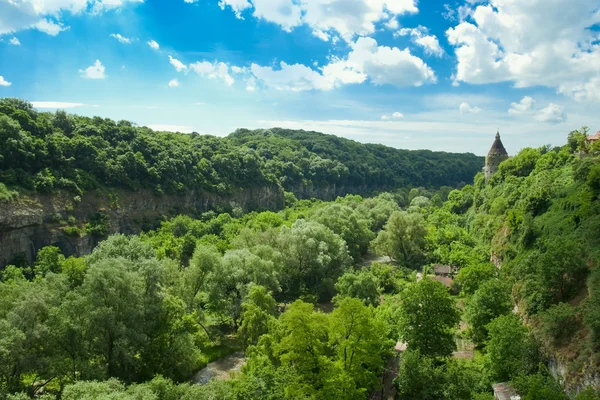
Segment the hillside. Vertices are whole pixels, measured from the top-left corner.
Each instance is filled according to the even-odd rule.
[[[470,154],[454,154],[438,152],[401,150],[378,145],[365,145],[346,139],[314,132],[292,131],[278,129],[254,131],[240,130],[223,139],[209,135],[156,132],[127,121],[114,121],[97,117],[91,118],[68,114],[62,111],[52,113],[35,111],[26,101],[6,98],[0,100],[0,141],[7,144],[0,148],[0,183],[40,193],[50,193],[58,189],[66,189],[78,194],[97,188],[149,189],[158,194],[183,194],[195,189],[225,195],[245,188],[277,184],[301,197],[318,197],[332,199],[339,195],[415,187],[463,186],[483,167],[483,158]]]

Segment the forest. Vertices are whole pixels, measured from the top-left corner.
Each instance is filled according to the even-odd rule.
[[[181,215],[161,222],[160,227],[130,236],[117,234],[106,237],[88,256],[66,258],[55,245],[39,249],[34,264],[7,265],[0,274],[0,398],[13,400],[38,399],[164,400],[187,399],[365,399],[372,398],[493,400],[492,384],[508,382],[523,400],[600,399],[597,387],[586,384],[600,366],[600,242],[600,160],[597,146],[589,144],[584,129],[571,132],[564,147],[527,148],[503,163],[489,181],[475,167],[469,184],[455,190],[435,190],[441,182],[421,181],[410,190],[393,190],[370,197],[350,194],[331,202],[287,196],[285,210],[206,212],[197,218]],[[211,163],[210,184],[240,185],[274,179],[284,187],[286,173],[271,168],[318,158],[347,167],[347,180],[403,169],[413,155],[427,164],[436,153],[400,152],[380,146],[366,146],[316,133],[280,131],[238,131],[225,139],[158,133],[121,123],[111,132],[111,123],[62,114],[36,113],[21,101],[1,101],[0,132],[11,150],[2,152],[2,179],[5,195],[0,202],[11,202],[12,190],[54,190],[61,178],[73,183],[73,191],[120,182],[132,186],[160,185],[165,192],[203,184],[196,163]],[[122,165],[137,140],[152,139],[157,152],[151,164],[159,174],[111,182],[112,169],[133,173]],[[210,362],[243,350],[245,365],[226,379],[212,379],[202,385],[190,379]],[[551,361],[566,364],[566,376],[552,374]],[[98,134],[68,133],[69,127],[84,125]],[[74,149],[90,156],[86,174]],[[449,266],[450,281],[439,278],[438,266]],[[28,175],[32,180],[16,186],[16,173]],[[405,186],[408,174],[396,177],[395,185]],[[234,163],[231,158],[241,150],[246,155]],[[8,159],[18,153],[26,163]],[[55,129],[62,120],[74,124]],[[221,156],[230,160],[214,168]],[[211,158],[202,152],[214,145]],[[115,138],[130,131],[129,139]]]
[[[139,127],[131,122],[71,115],[59,110],[54,113],[36,111],[30,103],[19,99],[3,98],[0,102],[0,180],[6,186],[42,193],[51,193],[57,190],[68,190],[78,194],[97,188],[151,189],[156,193],[178,194],[197,189],[224,195],[243,188],[277,183],[286,191],[293,192],[304,186],[322,187],[334,185],[347,188],[346,192],[356,194],[372,194],[370,192],[423,186],[429,188],[444,186],[458,187],[470,182],[483,165],[483,158],[470,154],[401,150],[379,145],[365,145],[346,139],[320,133],[277,129],[252,131],[239,130],[224,138],[207,135],[155,132],[146,127]]]

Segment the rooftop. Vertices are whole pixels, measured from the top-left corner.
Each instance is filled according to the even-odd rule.
[[[600,130],[593,135],[589,135],[587,138],[588,140],[593,141],[600,140]]]
[[[495,136],[495,140],[489,152],[488,151],[488,156],[492,156],[503,155],[508,156],[508,154],[500,138],[499,130]]]
[[[515,390],[509,383],[505,382],[506,383],[500,383],[492,385],[494,392],[494,396],[496,400],[520,400],[520,397]]]

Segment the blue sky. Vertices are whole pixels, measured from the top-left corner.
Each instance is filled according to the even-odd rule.
[[[266,128],[276,126],[316,130],[366,142],[375,142],[402,148],[486,153],[498,128],[510,153],[524,147],[564,143],[567,132],[587,124],[593,132],[600,130],[600,5],[597,0],[579,0],[574,8],[569,0],[446,0],[111,0],[0,0],[0,97],[20,97],[31,101],[41,110],[64,108],[74,113],[130,120],[157,129],[225,135],[238,128]]]

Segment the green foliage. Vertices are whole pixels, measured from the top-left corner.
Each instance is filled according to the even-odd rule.
[[[472,154],[456,154],[426,151],[406,151],[380,145],[362,144],[335,136],[318,133],[280,129],[249,131],[239,130],[224,139],[208,135],[156,132],[146,127],[136,127],[131,122],[66,114],[61,110],[53,114],[36,112],[29,103],[16,99],[0,98],[0,143],[7,143],[0,152],[0,179],[7,184],[20,186],[46,193],[61,188],[77,193],[102,186],[132,189],[147,188],[159,193],[180,193],[190,190],[204,190],[219,194],[227,194],[239,189],[278,184],[288,192],[300,192],[303,185],[363,188],[367,192],[389,188],[416,186],[438,187],[444,185],[457,186],[470,180],[484,160]],[[287,205],[293,204],[293,197],[286,196]]]
[[[522,400],[568,400],[569,398],[564,392],[558,382],[557,382],[548,374],[536,373],[538,374],[518,377],[514,381],[514,387],[521,395]]]
[[[419,350],[423,356],[432,357],[443,357],[451,355],[455,348],[454,329],[459,321],[459,314],[454,301],[448,293],[444,285],[439,282],[428,279],[424,279],[408,287],[402,294],[402,300],[400,304],[400,319],[399,324],[401,337],[408,343],[409,350]]]
[[[335,288],[338,293],[334,299],[334,301],[339,301],[344,298],[357,298],[367,305],[371,305],[375,306],[379,304],[380,291],[379,289],[377,277],[370,271],[366,269],[362,269],[361,271],[355,272],[350,272],[346,273],[339,278],[335,285]]]
[[[0,182],[0,202],[3,201],[11,201],[17,198],[18,196],[18,192],[14,191],[8,189],[4,183]]]
[[[586,389],[578,393],[576,397],[575,396],[575,400],[600,400],[600,393],[597,391],[592,387],[587,387]]]
[[[367,252],[370,241],[375,237],[369,228],[367,221],[360,218],[360,214],[356,212],[350,207],[336,203],[317,209],[310,219],[326,226],[341,237],[346,242],[351,257],[356,263]]]
[[[59,248],[54,246],[46,246],[38,251],[34,265],[34,270],[36,275],[44,276],[48,273],[59,273],[61,270],[61,266],[65,259],[61,252]]]
[[[528,331],[514,314],[500,316],[491,322],[487,327],[489,334],[489,340],[486,347],[487,352],[486,357],[486,361],[492,377],[497,381],[505,381],[509,379],[528,374],[536,365],[536,355],[534,351],[534,346],[530,340]]]
[[[457,275],[456,280],[461,286],[462,292],[468,295],[474,294],[482,284],[489,280],[494,278],[497,274],[496,267],[491,264],[477,264],[466,268],[462,268]]]
[[[406,212],[396,211],[391,215],[384,228],[373,242],[372,245],[377,254],[388,256],[403,266],[415,269],[422,266],[425,256],[424,252],[426,243],[425,238],[427,232],[425,226],[423,217],[419,214],[410,214]]]
[[[546,338],[547,338],[556,345],[560,345],[571,339],[578,326],[577,315],[576,311],[573,306],[567,303],[560,303],[551,306],[549,309],[539,314],[539,317],[542,323],[541,328]]]
[[[482,345],[487,339],[488,333],[487,326],[491,321],[500,316],[510,313],[512,307],[510,293],[510,285],[499,279],[492,279],[483,283],[469,300],[465,309],[465,317],[467,321],[471,326],[473,341],[477,344]]]
[[[277,311],[276,309],[277,305],[270,293],[268,293],[266,288],[261,286],[256,285],[251,287],[247,296],[242,304],[241,324],[238,333],[243,342],[249,345],[256,344],[262,335],[268,333],[269,324],[273,322]]]
[[[443,372],[442,368],[436,366],[434,360],[428,357],[422,356],[418,350],[409,350],[403,353],[396,383],[398,387],[398,395],[401,399],[414,400],[431,400],[443,398],[443,394],[444,384],[442,380]]]

